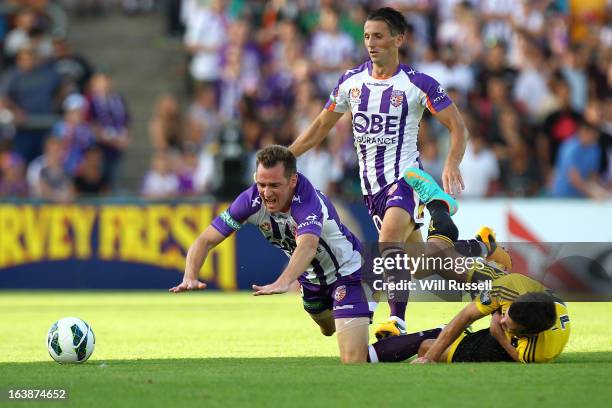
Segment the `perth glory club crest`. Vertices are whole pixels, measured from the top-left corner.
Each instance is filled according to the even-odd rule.
[[[334,294],[334,298],[336,302],[340,302],[341,301],[345,298],[346,294],[346,286],[344,285],[342,285],[337,287]]]
[[[404,98],[404,92],[402,91],[395,90],[391,92],[390,100],[391,104],[395,107],[397,107],[401,106]]]

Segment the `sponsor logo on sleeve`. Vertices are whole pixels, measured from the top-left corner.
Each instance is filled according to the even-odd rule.
[[[226,210],[220,214],[220,218],[223,220],[226,225],[233,229],[237,231],[242,228],[242,224],[237,221],[233,219],[228,210]]]
[[[322,224],[318,219],[317,215],[313,213],[312,212],[310,216],[305,217],[305,221],[297,225],[297,229],[300,229],[310,225],[316,225],[322,228]]]
[[[256,207],[256,206],[261,204],[261,200],[259,196],[257,197],[252,200],[251,201],[251,205],[252,207]]]
[[[444,88],[440,85],[438,88],[437,92],[439,95],[434,98],[433,102],[434,104],[442,100],[447,97],[447,94]]]

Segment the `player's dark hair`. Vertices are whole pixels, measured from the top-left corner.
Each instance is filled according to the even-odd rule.
[[[404,34],[408,28],[408,24],[405,19],[402,13],[390,7],[385,7],[374,10],[368,14],[366,21],[382,21],[386,23],[393,37],[399,34]]]
[[[282,162],[284,166],[285,170],[284,174],[287,179],[289,178],[297,172],[296,163],[296,159],[292,152],[286,147],[278,145],[270,145],[258,151],[256,155],[256,167],[261,164],[264,168],[269,168],[274,167],[277,163]]]
[[[507,313],[511,319],[522,327],[521,334],[533,335],[549,329],[554,325],[557,317],[556,310],[553,298],[547,294],[542,292],[529,292],[518,297],[510,306]]]

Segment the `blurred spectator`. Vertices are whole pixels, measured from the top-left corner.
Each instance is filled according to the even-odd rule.
[[[183,148],[180,158],[177,173],[179,181],[179,193],[182,195],[207,194],[211,192],[214,186],[215,168],[214,155],[207,151],[202,151],[199,155],[196,146],[187,143]]]
[[[355,45],[349,35],[339,30],[338,25],[338,17],[335,11],[329,7],[321,10],[318,29],[312,34],[311,56],[311,60],[315,70],[317,72],[316,79],[320,92],[325,93],[334,88],[339,78],[345,70],[350,68],[354,65],[353,58],[355,51]]]
[[[76,172],[74,179],[74,184],[76,191],[79,195],[98,195],[106,193],[110,191],[110,183],[107,172],[105,172],[104,159],[104,155],[100,148],[93,146],[84,151],[83,159]]]
[[[442,157],[438,153],[438,147],[435,139],[429,137],[422,141],[419,148],[420,154],[419,158],[423,167],[438,183],[442,183],[442,178],[441,178],[444,165]]]
[[[211,0],[209,5],[201,1],[192,1],[186,23],[186,31],[184,41],[187,51],[191,57],[189,71],[192,79],[199,85],[203,83],[215,85],[220,78],[220,51],[226,40],[229,21],[225,11],[225,3],[221,0]]]
[[[37,180],[38,184],[33,191],[40,194],[40,198],[51,201],[64,203],[71,202],[74,198],[74,189],[73,182],[70,176],[64,168],[64,153],[62,143],[59,139],[51,138],[46,142],[45,151],[44,165],[42,166]]]
[[[255,44],[248,39],[249,25],[245,20],[237,20],[231,23],[229,30],[229,37],[227,46],[223,49],[223,58],[221,80],[221,92],[219,94],[219,112],[224,120],[234,120],[239,118],[239,104],[243,94],[252,95],[256,93],[260,77],[259,67],[261,56]]]
[[[0,197],[12,196],[13,197],[25,197],[28,192],[25,176],[25,168],[23,160],[16,153],[6,152],[4,153],[0,153]]]
[[[124,99],[114,88],[111,78],[107,74],[100,73],[93,76],[90,83],[89,106],[90,119],[95,129],[98,143],[102,148],[109,178],[114,187],[117,175],[117,170],[124,151],[128,146],[130,139],[129,127],[130,123],[128,108]]]
[[[434,9],[435,2],[432,0],[389,0],[384,2],[385,6],[392,7],[403,13],[408,23],[413,29],[414,35],[418,41],[427,44],[431,42],[431,26]],[[360,43],[363,36],[363,22],[359,28],[359,37],[355,39],[357,43]],[[362,16],[361,21],[364,22],[366,16]]]
[[[489,82],[489,78],[494,77],[501,79],[505,84],[509,88],[513,86],[517,75],[517,71],[508,65],[506,58],[506,49],[502,43],[497,43],[486,51],[483,61],[481,64],[476,77],[477,88],[483,96],[487,91],[486,87]]]
[[[4,41],[4,52],[6,57],[11,61],[13,61],[19,50],[29,45],[31,41],[30,35],[36,26],[36,14],[31,8],[24,8],[18,11],[14,19],[14,28],[8,32]]]
[[[13,150],[25,159],[27,163],[41,154],[45,139],[57,118],[56,113],[63,93],[61,76],[57,73],[52,65],[43,63],[34,49],[28,46],[18,51],[15,68],[5,73],[5,91],[8,105],[15,115],[16,133],[13,142]]]
[[[206,149],[212,144],[218,143],[223,123],[216,107],[216,100],[215,91],[213,87],[209,85],[203,85],[196,90],[196,95],[187,115],[187,120],[186,141],[193,143],[202,149]]]
[[[170,158],[168,153],[158,152],[152,158],[150,170],[145,174],[142,190],[142,195],[148,198],[156,199],[171,198],[177,196],[179,192],[179,179],[176,174],[172,171]]]
[[[483,30],[483,40],[488,44],[494,44],[497,42],[509,43],[512,36],[512,14],[519,4],[520,0],[481,0],[480,7],[481,17],[484,23]]]
[[[471,64],[482,54],[483,44],[480,31],[480,26],[476,11],[469,2],[460,2],[455,5],[454,17],[443,22],[438,29],[438,36],[437,40],[440,45],[452,47],[457,52],[459,61],[464,64]]]
[[[43,0],[28,0],[28,5],[34,9],[38,16],[41,30],[53,37],[66,37],[68,33],[68,18],[63,8],[57,1]]]
[[[539,160],[543,165],[547,166],[547,172],[557,161],[557,153],[561,144],[565,141],[576,135],[580,123],[582,119],[582,115],[573,109],[571,105],[570,87],[565,81],[561,80],[555,82],[553,87],[558,108],[546,117],[543,123],[542,128],[543,134],[540,141],[541,145],[540,149]]]
[[[149,138],[154,149],[158,151],[179,150],[182,144],[184,136],[183,133],[183,122],[182,113],[177,98],[171,94],[167,93],[158,96],[155,105],[153,115],[149,121]]]
[[[66,98],[62,105],[64,112],[64,118],[53,127],[52,136],[59,138],[62,142],[66,153],[65,164],[66,171],[73,177],[84,159],[85,152],[95,144],[96,140],[93,127],[86,120],[86,113],[87,101],[82,95],[76,94],[72,94]]]
[[[541,188],[542,182],[539,168],[531,149],[523,139],[518,137],[508,146],[509,153],[507,159],[500,163],[502,180],[502,185],[508,196],[515,197],[532,197],[538,195]]]
[[[56,71],[62,76],[68,92],[79,93],[84,94],[86,91],[86,87],[93,73],[93,68],[89,61],[83,56],[73,51],[67,39],[58,37],[53,40],[54,53],[53,56],[53,61]]]
[[[460,166],[460,170],[465,184],[465,188],[462,194],[465,197],[485,197],[490,195],[494,190],[494,184],[499,178],[499,165],[495,155],[487,146],[484,137],[477,133],[471,133],[470,138],[468,141],[465,154]]]
[[[600,135],[599,129],[586,121],[582,121],[579,127],[577,135],[563,142],[560,148],[556,164],[554,181],[552,189],[553,197],[589,197],[599,199],[604,198],[607,194],[600,184],[601,180],[598,174],[600,159],[602,152],[598,143]]]
[[[305,175],[315,188],[321,191],[326,195],[331,196],[335,194],[337,190],[336,184],[339,182],[342,176],[342,168],[338,159],[330,154],[328,147],[328,140],[326,139],[312,149],[300,156],[297,161],[297,165],[298,171]]]
[[[513,96],[516,101],[523,106],[528,114],[531,121],[537,121],[550,111],[552,103],[552,96],[548,86],[549,73],[545,64],[543,53],[533,41],[533,39],[527,37],[523,44],[525,59],[520,67],[518,76],[514,85]]]
[[[426,72],[440,83],[445,88],[455,88],[465,95],[472,90],[474,83],[474,74],[472,68],[460,62],[455,49],[450,44],[441,48],[439,54],[439,60],[433,50],[429,50],[430,55],[429,57],[430,61],[417,64],[418,71]]]
[[[587,67],[589,56],[588,57],[589,50],[585,47],[575,47],[565,53],[562,60],[561,71],[570,88],[570,97],[572,109],[580,113],[585,109],[588,97]]]

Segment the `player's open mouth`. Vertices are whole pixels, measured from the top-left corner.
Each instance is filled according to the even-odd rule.
[[[276,204],[277,200],[275,199],[266,199],[264,198],[265,203],[269,205],[273,205]]]

